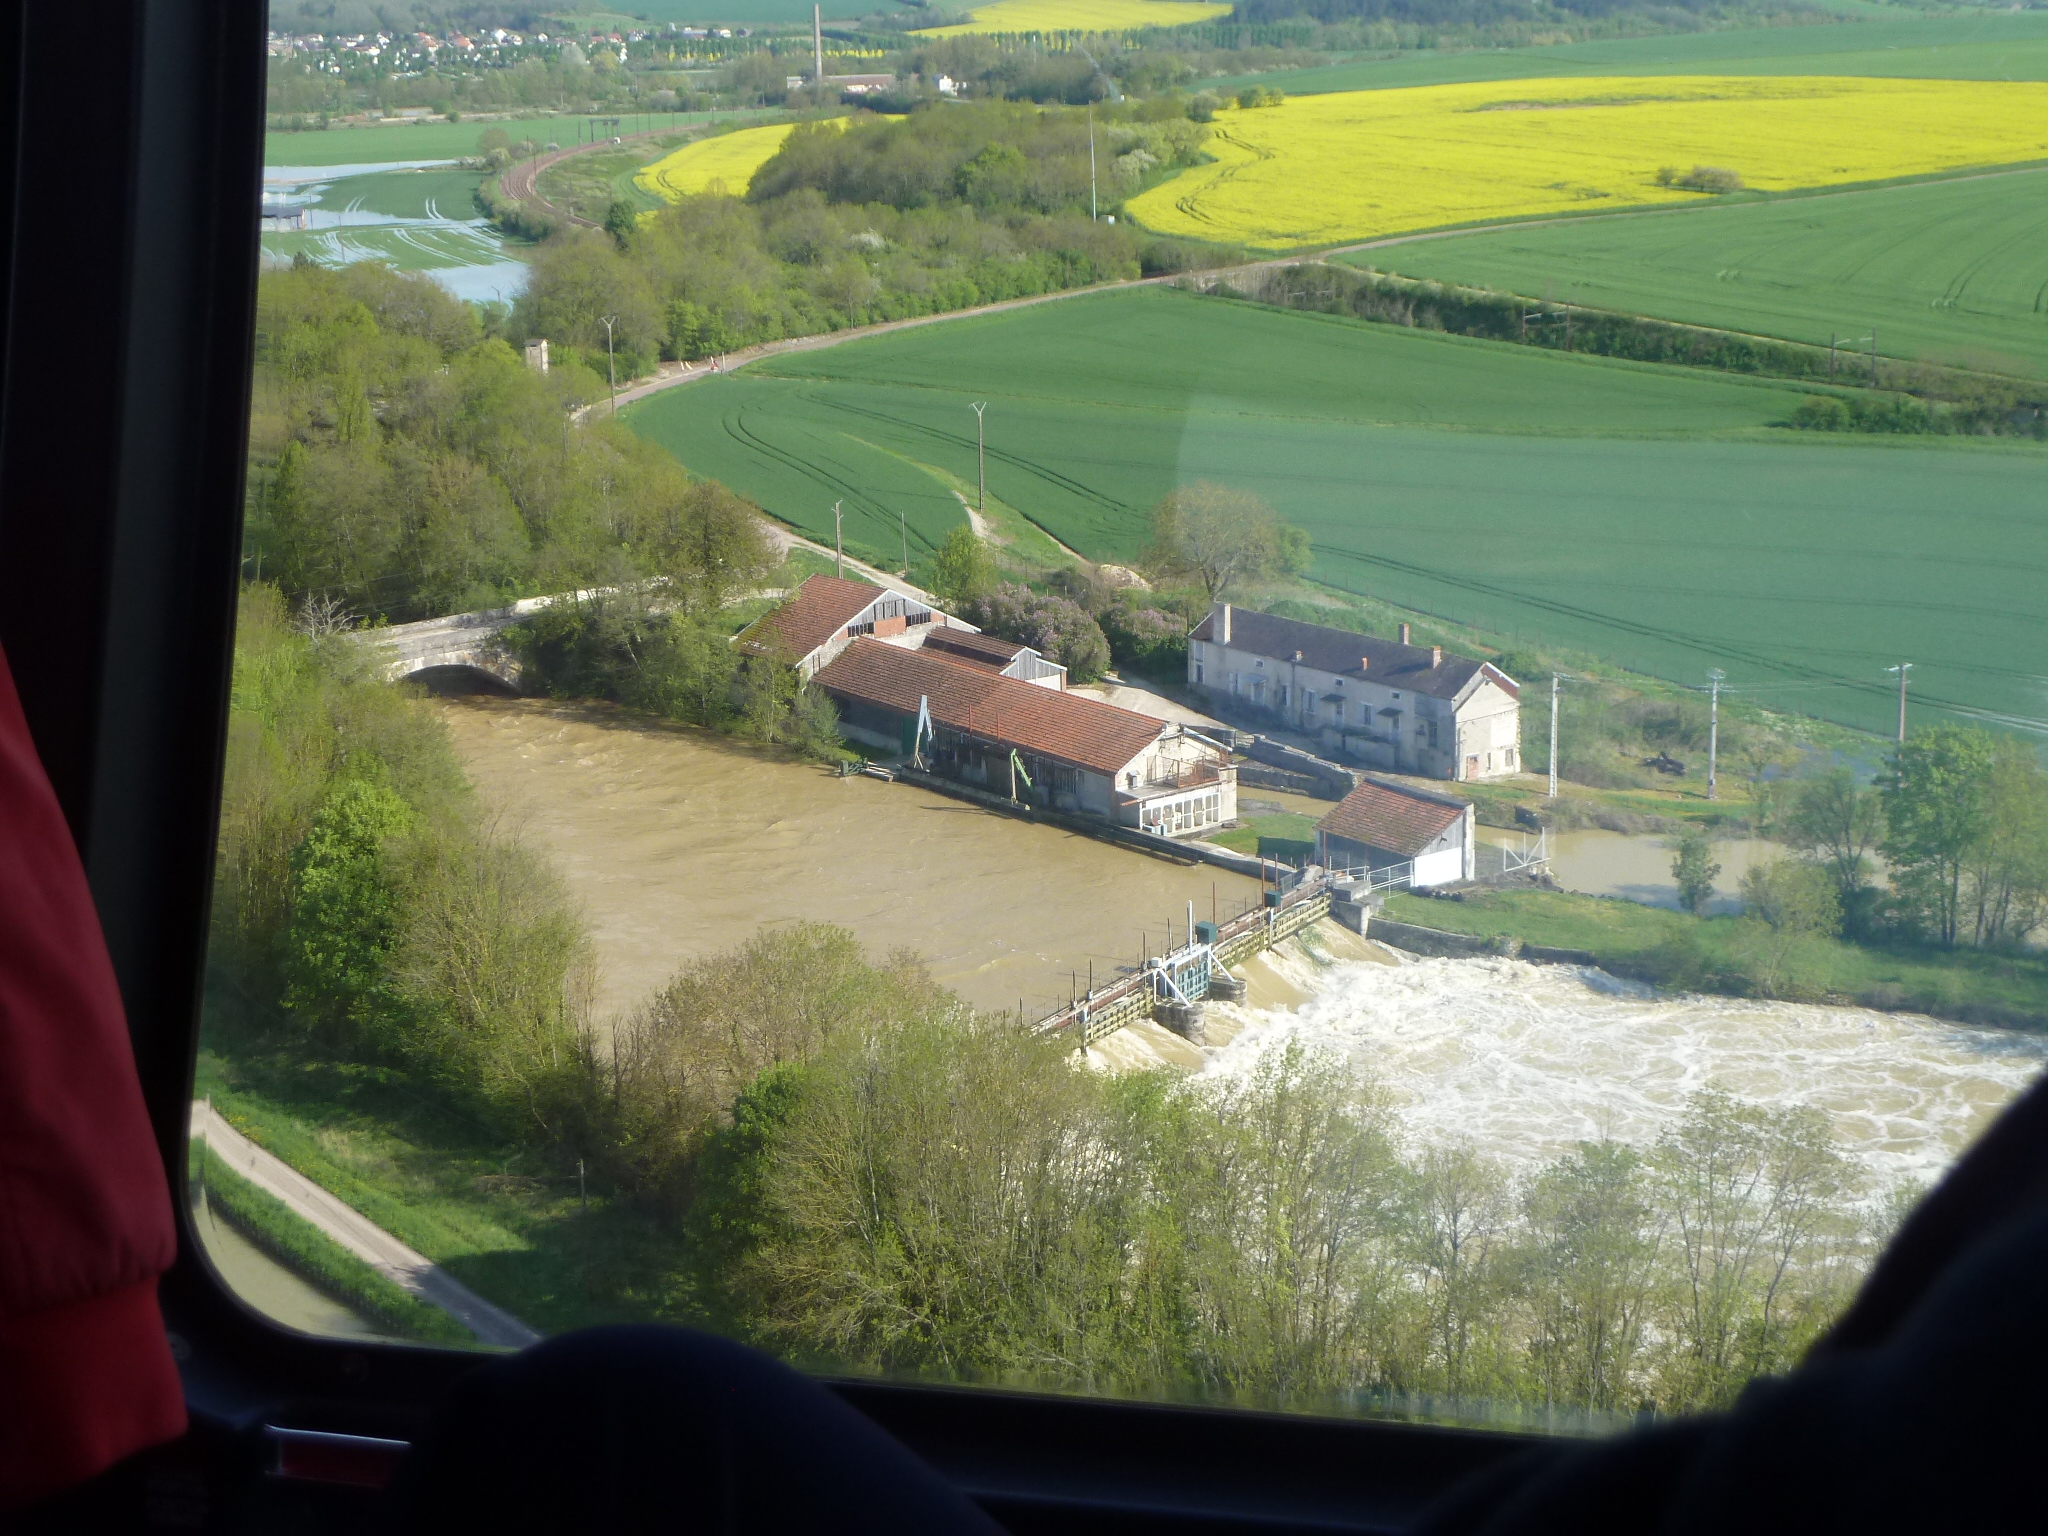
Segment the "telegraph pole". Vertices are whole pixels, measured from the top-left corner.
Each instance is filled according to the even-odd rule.
[[[1712,801],[1718,798],[1717,777],[1718,691],[1727,674],[1718,668],[1710,668],[1707,673],[1710,683],[1710,720],[1707,798]]]
[[[1092,99],[1088,107],[1089,144],[1091,179],[1091,222],[1098,221],[1095,138],[1093,130]]]
[[[1906,740],[1908,675],[1914,665],[1910,663],[1903,663],[1885,670],[1897,673],[1899,680],[1899,701],[1897,723],[1897,741],[1902,747]]]
[[[822,50],[821,7],[814,3],[814,55],[815,69],[814,84],[816,88],[819,103],[822,103],[825,79]]]
[[[985,470],[985,452],[983,416],[988,402],[978,402],[970,404],[977,416],[977,453],[979,488],[978,492],[977,515],[985,516],[985,499],[986,493]]]
[[[608,370],[611,402],[610,413],[612,417],[616,417],[616,380],[613,348],[614,328],[618,317],[614,314],[601,317],[607,331]]]
[[[839,579],[844,579],[844,567],[841,502],[835,501],[833,510],[835,519],[835,540],[836,574]]]
[[[907,528],[906,515],[903,507],[899,504],[899,532],[902,543],[902,569],[904,577],[907,581],[909,571],[909,565],[907,551]]]
[[[1555,800],[1558,792],[1557,748],[1559,694],[1563,674],[1553,671],[1551,684],[1548,774],[1549,772],[1548,799]]]

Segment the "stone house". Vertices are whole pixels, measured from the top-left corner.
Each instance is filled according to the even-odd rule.
[[[1518,683],[1492,664],[1408,643],[1405,623],[1398,642],[1218,604],[1192,633],[1188,649],[1188,686],[1225,718],[1260,720],[1314,739],[1324,755],[1391,772],[1458,781],[1498,778],[1520,771]]]
[[[1449,795],[1368,778],[1316,824],[1316,862],[1331,870],[1380,871],[1411,864],[1410,886],[1419,888],[1473,879],[1476,866],[1476,819],[1473,805]]]

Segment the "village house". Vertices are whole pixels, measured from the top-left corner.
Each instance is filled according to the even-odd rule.
[[[1497,778],[1519,771],[1519,683],[1491,664],[1408,643],[1407,624],[1396,642],[1220,604],[1192,632],[1188,649],[1188,686],[1226,715],[1261,717],[1314,739],[1326,755],[1393,772],[1460,781]]]
[[[852,637],[810,680],[836,703],[842,736],[894,756],[919,758],[931,772],[1042,808],[1091,816],[1166,837],[1201,835],[1237,818],[1236,771],[1223,748],[1171,723],[997,669],[998,655],[968,655],[967,631],[950,631],[915,649],[865,635]]]
[[[1409,885],[1420,888],[1473,879],[1476,856],[1474,805],[1448,795],[1368,778],[1316,824],[1315,861],[1330,870],[1382,871],[1412,864]]]
[[[745,654],[782,657],[807,681],[861,636],[871,637],[903,648],[940,647],[951,661],[1055,690],[1065,690],[1066,671],[1031,647],[982,634],[977,627],[896,589],[817,574],[804,581],[790,599],[737,635],[734,643]]]

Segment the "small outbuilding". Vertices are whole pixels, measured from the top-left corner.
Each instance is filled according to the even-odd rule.
[[[1410,886],[1420,888],[1473,879],[1476,872],[1476,819],[1473,805],[1456,797],[1369,777],[1316,824],[1316,861],[1331,870],[1384,871],[1411,864]]]

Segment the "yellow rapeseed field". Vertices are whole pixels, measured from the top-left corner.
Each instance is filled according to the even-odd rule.
[[[776,154],[796,124],[784,123],[740,130],[687,144],[637,172],[634,179],[637,186],[671,203],[688,196],[715,190],[743,197],[756,171]],[[846,118],[826,120],[843,128]]]
[[[971,34],[1014,34],[1064,32],[1103,32],[1177,26],[1207,20],[1230,12],[1232,5],[1201,0],[994,0],[974,8],[967,23],[919,31],[918,36],[937,37]]]
[[[1341,242],[1482,221],[1696,200],[1705,194],[1659,185],[1660,167],[1684,174],[1701,165],[1731,170],[1750,188],[1778,191],[2048,159],[2048,84],[1835,77],[1663,77],[1523,80],[1299,97],[1276,106],[1221,113],[1205,149],[1216,157],[1131,200],[1128,213],[1151,230],[1277,248]]]

